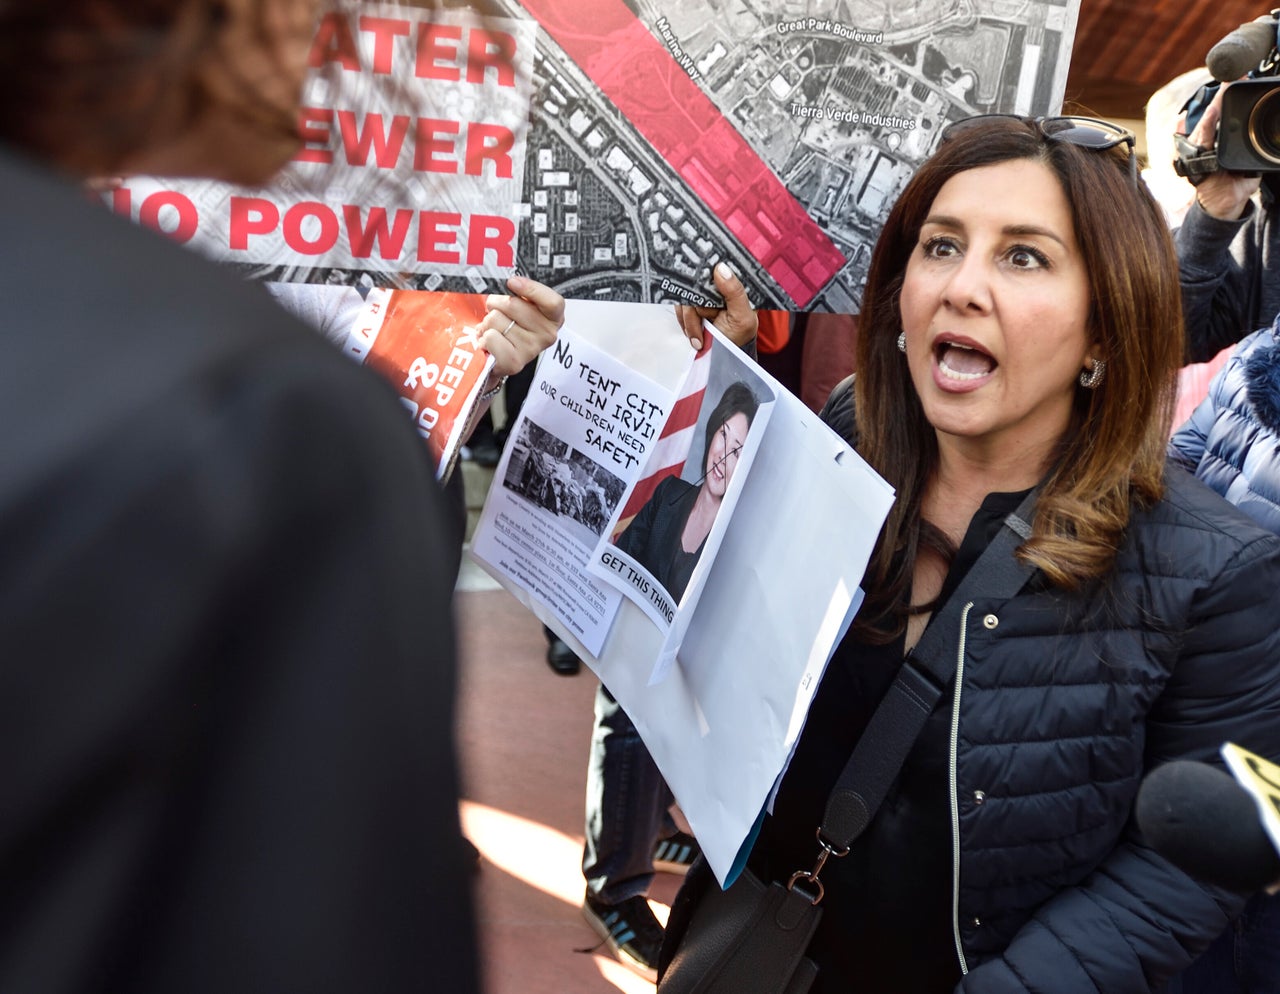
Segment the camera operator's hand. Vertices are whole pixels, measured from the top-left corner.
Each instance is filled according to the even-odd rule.
[[[1196,198],[1201,208],[1212,217],[1222,220],[1236,220],[1242,216],[1252,195],[1259,189],[1260,177],[1256,175],[1243,174],[1220,169],[1204,177],[1196,189]],[[1228,86],[1221,86],[1206,109],[1188,139],[1196,145],[1205,148],[1215,148],[1223,96]]]

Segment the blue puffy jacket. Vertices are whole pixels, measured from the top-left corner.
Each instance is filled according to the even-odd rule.
[[[1273,325],[1246,337],[1211,383],[1206,398],[1172,438],[1171,453],[1213,489],[1269,529],[1280,534],[1280,317]]]

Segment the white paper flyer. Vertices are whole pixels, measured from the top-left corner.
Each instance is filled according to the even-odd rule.
[[[733,346],[718,340],[729,359],[722,372],[701,382],[693,352],[669,308],[569,301],[566,323],[570,367],[549,351],[514,430],[472,542],[475,559],[584,658],[631,718],[686,816],[717,879],[727,883],[794,746],[825,666],[855,611],[862,576],[894,494],[890,488],[812,412]],[[621,555],[610,536],[618,523],[646,526],[639,514],[660,490],[661,480],[637,506],[621,493],[599,533],[557,510],[554,519],[519,491],[524,463],[541,444],[572,469],[586,464],[624,480],[632,498],[665,458],[664,444],[681,433],[676,482],[666,484],[691,507],[714,467],[741,443],[735,471],[723,473],[724,495],[668,626],[656,624],[641,589],[627,596],[589,571],[592,558]],[[609,435],[594,419],[615,413],[612,400],[632,392],[660,408],[626,434],[646,442],[640,463],[609,464],[622,435]],[[666,510],[666,558],[646,571],[672,576],[672,557],[689,553],[682,541],[689,515]],[[733,383],[747,383],[759,402],[752,418],[711,418]],[[692,416],[679,405],[702,391]],[[555,439],[551,443],[524,425],[527,420]],[[673,652],[667,642],[678,623],[682,629]],[[718,547],[710,553],[711,534],[718,529]],[[647,528],[658,531],[656,507]]]

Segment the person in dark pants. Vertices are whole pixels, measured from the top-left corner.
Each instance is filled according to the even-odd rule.
[[[654,980],[663,931],[645,897],[656,869],[684,873],[701,852],[694,837],[679,828],[670,810],[672,795],[628,715],[602,684],[595,699],[595,721],[588,766],[583,870],[586,886],[582,910],[584,917],[619,961],[644,977]],[[645,562],[678,599],[710,525],[705,510],[715,510],[737,460],[737,453],[757,406],[745,384],[731,385],[709,420],[702,465],[706,485],[694,487],[677,479],[661,486],[619,539],[619,544]],[[687,336],[700,347],[703,319],[711,320],[724,335],[754,356],[757,320],[740,279],[724,264],[716,266],[715,281],[726,307],[712,310],[680,304],[676,313]],[[696,552],[682,555],[682,535]]]
[[[589,773],[585,849],[583,871],[587,884],[582,913],[620,960],[647,977],[654,968],[663,933],[645,899],[657,862],[681,863],[684,870],[701,851],[693,837],[679,831],[669,810],[674,798],[632,721],[603,684],[597,692]],[[706,419],[700,478],[695,484],[674,475],[663,480],[614,544],[645,567],[676,603],[682,597],[732,478],[759,402],[745,382],[730,383]]]

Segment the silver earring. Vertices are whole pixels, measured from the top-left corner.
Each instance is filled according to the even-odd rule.
[[[1079,375],[1079,383],[1083,388],[1092,390],[1097,388],[1102,383],[1105,376],[1106,366],[1105,360],[1096,359],[1090,369],[1084,370]]]
[[[905,353],[906,351],[906,343],[905,332],[900,332],[896,340],[896,344],[899,351]]]

